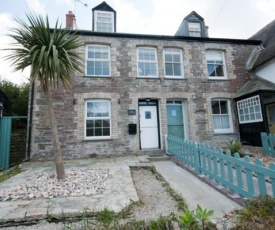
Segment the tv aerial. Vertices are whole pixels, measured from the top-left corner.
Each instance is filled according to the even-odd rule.
[[[81,3],[84,7],[88,7],[88,4],[80,0],[74,0],[74,14],[75,12],[75,6],[76,2]]]

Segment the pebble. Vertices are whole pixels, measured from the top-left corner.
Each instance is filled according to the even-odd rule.
[[[63,181],[57,179],[55,172],[41,172],[27,178],[24,182],[17,186],[9,190],[5,190],[0,193],[0,201],[13,200],[11,201],[20,200],[33,199],[41,197],[47,198],[62,197],[72,197],[89,196],[98,194],[102,193],[105,189],[108,175],[108,170],[91,170],[85,169],[87,170],[66,170],[66,179]]]

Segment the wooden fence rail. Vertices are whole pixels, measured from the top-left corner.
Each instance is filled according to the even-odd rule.
[[[232,157],[230,151],[223,152],[222,150],[217,150],[207,145],[199,144],[192,141],[184,140],[183,139],[168,135],[167,138],[167,152],[173,155],[185,164],[194,169],[197,175],[203,174],[214,180],[218,183],[237,193],[242,197],[251,198],[260,195],[264,195],[268,194],[275,197],[275,163],[271,163],[268,168],[264,168],[262,161],[256,158],[255,163],[251,162],[250,157],[246,155],[244,158],[240,158],[240,154],[236,153]]]

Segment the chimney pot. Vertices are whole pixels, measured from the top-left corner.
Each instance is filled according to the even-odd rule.
[[[72,11],[69,11],[67,15],[66,13],[66,28],[73,29],[74,29],[74,25],[75,21],[74,23],[75,19],[75,16]]]

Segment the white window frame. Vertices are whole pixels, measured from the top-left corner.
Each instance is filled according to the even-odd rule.
[[[114,12],[106,11],[95,11],[95,31],[100,32],[114,32]],[[100,14],[105,14],[111,16],[111,22],[103,22],[99,20],[99,18]],[[107,30],[100,30],[100,28],[98,28],[98,25],[99,23],[104,24],[102,23],[111,24],[111,31]]]
[[[231,105],[230,100],[226,99],[222,99],[216,98],[215,99],[211,99],[211,108],[212,120],[214,133],[222,134],[223,133],[232,133],[233,131],[233,124],[232,120]],[[221,129],[215,128],[214,120],[214,116],[219,114],[213,114],[212,105],[212,101],[226,101],[227,105],[228,114],[224,114],[225,115],[223,116],[228,116],[229,124],[229,128],[225,128]],[[222,116],[223,114],[222,114],[220,112],[220,116]]]
[[[241,124],[249,123],[262,122],[263,120],[262,112],[261,108],[261,104],[259,95],[255,95],[257,96],[250,97],[239,101],[237,101],[237,106],[239,122]],[[256,118],[256,116],[259,116],[259,118]],[[243,120],[242,118],[243,116]]]
[[[111,113],[111,102],[110,100],[96,99],[92,99],[90,100],[86,100],[85,103],[85,109],[84,131],[84,139],[90,139],[94,140],[105,139],[109,139],[111,138],[112,130]],[[108,136],[87,136],[87,125],[86,121],[89,120],[101,120],[99,119],[105,120],[109,120],[110,128],[110,135]],[[88,103],[92,103],[90,102],[108,102],[109,116],[103,117],[89,117],[87,116],[87,112],[88,106],[87,108]]]
[[[207,50],[206,53],[206,59],[207,75],[209,79],[227,79],[227,72],[225,58],[225,53],[224,51],[216,50]],[[216,65],[221,65],[223,69],[223,76],[210,76],[208,72],[208,65],[211,65],[209,64]],[[220,59],[216,58],[215,60],[208,60],[210,59],[209,57],[210,55],[215,56],[215,55],[218,56],[222,57]],[[214,63],[208,63],[208,61],[214,61]],[[222,64],[219,64],[218,61],[222,61]]]
[[[109,46],[99,45],[87,45],[86,48],[86,52],[85,59],[86,57],[85,64],[85,75],[88,76],[106,77],[110,77],[111,75],[111,62],[110,60],[111,56],[110,52],[110,48]],[[88,74],[88,61],[100,62],[108,62],[109,74]],[[99,59],[95,58],[88,58],[89,48],[89,47],[93,47],[98,48],[98,47],[107,48],[108,52],[108,59],[104,59],[100,58]]]
[[[157,52],[156,48],[148,47],[138,47],[137,50],[137,76],[141,78],[158,78],[158,65],[157,56]],[[156,67],[156,75],[140,75],[139,69],[139,65],[140,63],[149,64],[154,64]],[[139,54],[140,50],[147,50],[154,51],[155,59],[156,60],[139,60]]]
[[[188,22],[188,35],[194,37],[201,37],[201,23],[197,22]]]
[[[170,48],[165,48],[163,52],[164,67],[165,75],[166,78],[184,78],[183,66],[183,62],[182,51],[180,49]],[[172,68],[174,72],[174,64],[180,64],[180,67],[181,75],[166,75],[166,63],[172,64],[173,67]],[[166,61],[165,55],[167,54],[175,54],[177,55],[178,53],[180,60],[180,62],[175,62],[174,60],[170,61],[172,62]]]

